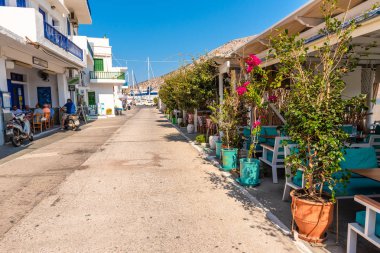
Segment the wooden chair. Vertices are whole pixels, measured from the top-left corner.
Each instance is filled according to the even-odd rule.
[[[380,220],[376,220],[376,216],[380,216],[380,203],[363,195],[356,195],[354,198],[355,201],[365,206],[367,211],[358,212],[356,215],[356,223],[348,223],[347,249],[347,253],[356,253],[357,243],[357,236],[358,234],[371,243],[380,248],[380,241],[379,232],[377,228],[380,224]]]
[[[40,129],[40,132],[42,132],[43,123],[42,120],[41,121],[43,115],[41,114],[34,114],[33,117],[33,130],[35,134],[36,130],[36,129]]]
[[[291,138],[287,137],[275,137],[275,141],[274,146],[271,146],[267,144],[260,144],[263,149],[263,154],[260,160],[270,166],[271,166],[272,170],[273,183],[278,183],[277,170],[279,168],[284,168],[284,150],[282,146],[282,142],[285,140],[289,140]]]
[[[198,127],[197,125],[198,129],[198,132],[203,134],[204,132],[205,134],[205,121],[203,116],[198,116]]]
[[[55,121],[54,116],[52,117],[50,117],[50,123],[51,127],[54,127],[55,125]]]
[[[49,129],[51,126],[50,121],[51,121],[50,117],[50,113],[44,113],[42,123],[43,121],[43,124],[45,128],[45,130]]]

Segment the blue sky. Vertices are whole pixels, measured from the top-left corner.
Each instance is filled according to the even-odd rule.
[[[177,68],[187,60],[205,53],[233,39],[258,34],[307,2],[307,0],[225,0],[144,0],[90,0],[93,19],[93,25],[81,25],[79,34],[95,37],[102,37],[106,35],[110,40],[115,58],[124,60],[114,61],[114,64],[126,65],[125,60],[129,60],[128,65],[129,69],[134,70],[138,83],[148,78],[146,60],[148,56],[153,61],[175,61],[167,63],[152,62],[152,66],[155,77],[167,73]]]

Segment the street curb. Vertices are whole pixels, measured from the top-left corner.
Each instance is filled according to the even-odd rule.
[[[218,168],[221,175],[225,177],[228,181],[236,187],[239,191],[242,194],[246,197],[260,209],[265,213],[267,219],[282,233],[287,236],[291,237],[292,233],[290,229],[276,216],[269,210],[259,201],[244,188],[244,187],[237,183],[230,172],[223,171],[221,166],[214,156],[209,156],[202,147],[199,146],[187,136],[183,133],[179,127],[175,125],[169,120],[168,121],[180,134],[180,135],[184,137],[191,146],[199,152],[202,157],[209,161],[212,165]],[[313,251],[304,244],[305,243],[294,238],[292,241],[299,250],[303,253],[313,253]]]

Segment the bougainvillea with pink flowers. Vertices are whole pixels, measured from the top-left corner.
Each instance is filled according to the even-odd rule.
[[[252,143],[249,150],[248,157],[251,158],[255,156],[256,148],[261,130],[261,122],[260,118],[258,114],[259,109],[263,108],[267,103],[264,99],[264,94],[268,91],[269,83],[268,72],[259,66],[262,62],[260,58],[253,54],[250,54],[243,62],[244,66],[241,68],[245,70],[245,80],[241,82],[240,86],[236,88],[238,94],[252,109],[252,120],[251,133]]]

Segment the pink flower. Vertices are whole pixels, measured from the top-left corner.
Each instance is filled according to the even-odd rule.
[[[239,96],[240,96],[244,95],[247,91],[247,88],[243,86],[241,86],[236,89],[236,90]]]
[[[250,54],[248,59],[246,61],[247,65],[250,66],[255,67],[260,65],[262,61],[260,61],[262,60],[255,55],[254,54]]]
[[[269,96],[268,99],[269,102],[273,103],[277,102],[277,98],[278,100],[277,96],[273,95],[271,96]]]
[[[247,87],[250,83],[250,81],[248,81],[244,83],[243,86],[243,87]]]
[[[252,65],[248,65],[247,70],[246,68],[247,73],[251,73],[254,67]]]
[[[261,121],[259,120],[255,121],[253,124],[253,128],[256,128],[260,126],[261,125]]]

